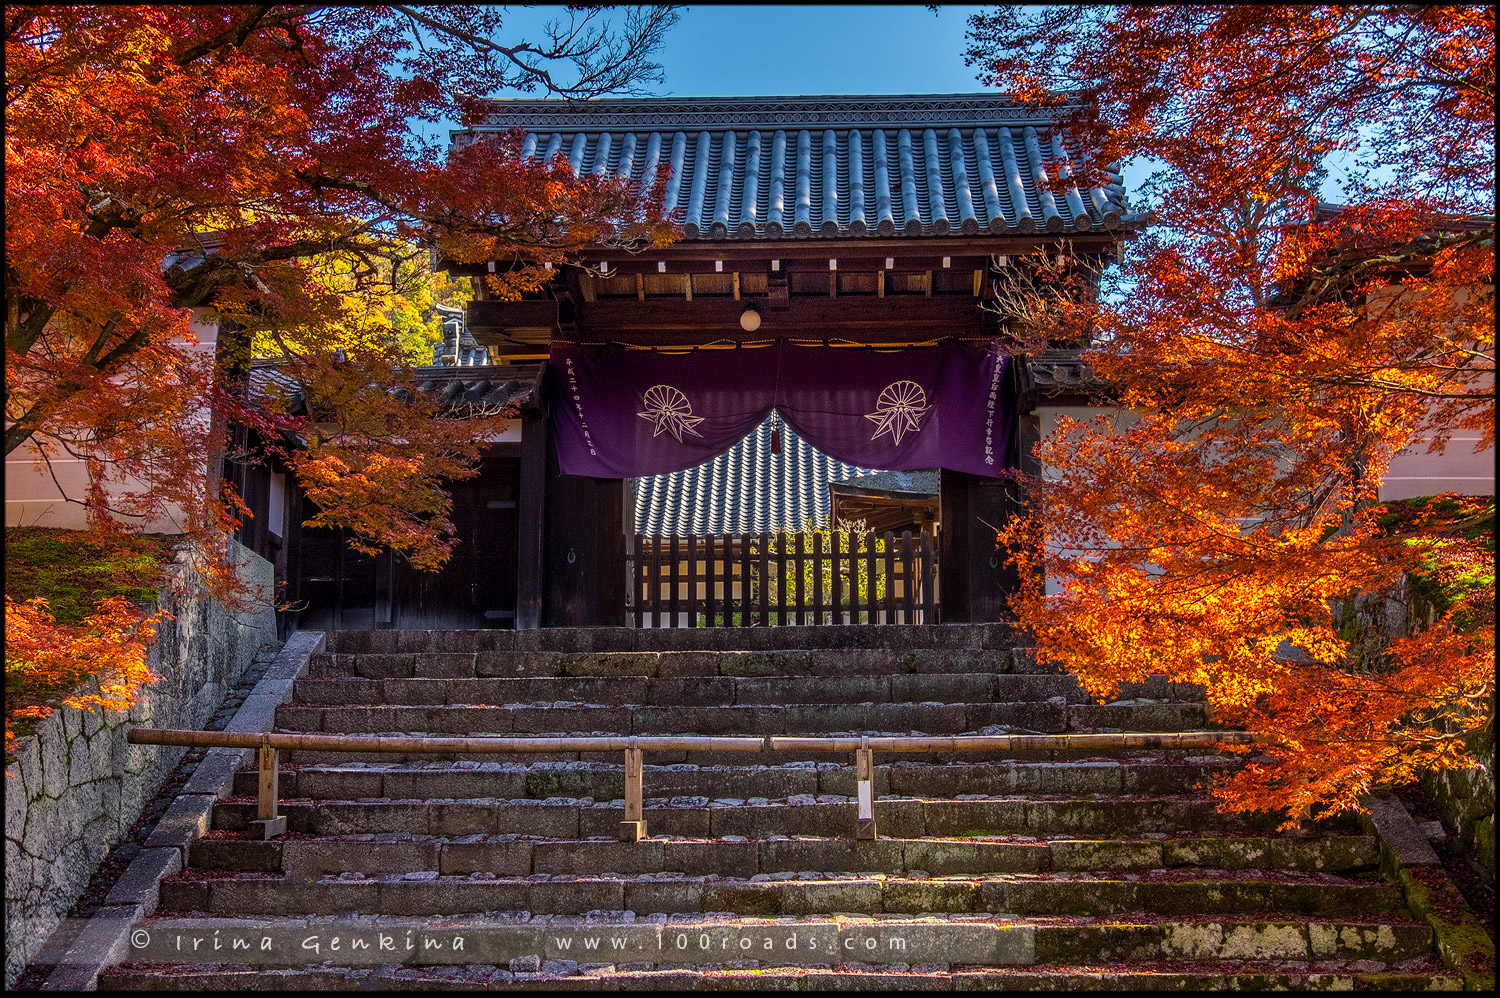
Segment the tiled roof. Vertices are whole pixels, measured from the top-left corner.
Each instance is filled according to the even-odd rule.
[[[1104,385],[1093,368],[1082,359],[1082,350],[1050,349],[1031,359],[1026,369],[1033,386],[1049,393],[1068,390],[1085,391],[1101,389]]]
[[[439,304],[435,307],[442,317],[442,338],[434,344],[432,366],[438,367],[473,366],[486,366],[488,358],[488,350],[478,344],[466,327],[466,312],[464,308],[450,307]]]
[[[935,495],[939,493],[940,473],[937,469],[904,471],[896,470],[880,472],[853,480],[845,481],[840,484],[863,490],[896,493],[908,493],[914,495]]]
[[[563,155],[578,173],[600,173],[638,180],[665,164],[672,168],[666,189],[668,209],[680,209],[686,238],[723,239],[1066,232],[1118,227],[1125,213],[1124,189],[1115,171],[1108,187],[1051,193],[1040,186],[1055,172],[1067,176],[1067,154],[1047,110],[992,93],[893,97],[665,98],[565,102],[558,100],[495,100],[487,120],[471,132],[455,132],[455,141],[466,141],[476,132],[523,128],[522,154],[550,161]]]
[[[494,413],[501,409],[518,408],[532,399],[540,366],[465,366],[461,367],[418,367],[415,372],[419,389],[424,392],[440,392],[443,404],[450,413],[468,409],[472,412]],[[289,415],[305,415],[305,403],[296,383],[274,365],[257,363],[250,372],[250,397],[261,402],[286,401]]]
[[[874,470],[840,462],[816,450],[783,423],[780,428],[782,453],[771,454],[771,422],[770,417],[752,433],[714,460],[680,472],[637,479],[635,527],[637,533],[657,536],[722,534],[800,529],[810,520],[821,525],[829,516],[828,482],[875,474]]]

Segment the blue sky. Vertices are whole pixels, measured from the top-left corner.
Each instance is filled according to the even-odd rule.
[[[981,92],[988,89],[977,82],[975,70],[963,64],[967,18],[984,7],[941,5],[936,13],[921,5],[853,5],[705,5],[686,8],[656,58],[664,70],[664,81],[653,90],[655,96],[770,96]],[[509,7],[503,40],[540,40],[545,22],[567,15],[562,6]],[[1126,190],[1139,191],[1150,170],[1144,163],[1125,163]],[[1338,163],[1324,190],[1324,197],[1338,198]],[[446,138],[447,122],[434,130]]]
[[[974,72],[963,65],[964,37],[967,17],[982,7],[940,7],[937,13],[916,5],[740,6],[690,6],[668,37],[661,61],[667,73],[663,93],[689,96],[946,93],[980,91]]]
[[[941,6],[936,14],[920,5],[708,5],[687,7],[657,57],[666,73],[656,96],[727,96],[942,93],[979,91],[974,72],[963,65],[964,35],[967,17],[983,8],[972,6]],[[561,7],[510,8],[505,36],[541,37],[540,25],[564,12]]]

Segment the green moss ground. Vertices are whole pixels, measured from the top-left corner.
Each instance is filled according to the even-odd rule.
[[[104,540],[83,531],[33,527],[16,527],[5,530],[5,593],[18,603],[38,597],[47,599],[51,614],[60,624],[75,625],[94,613],[100,602],[111,597],[122,597],[137,605],[150,605],[156,598],[164,567],[170,563],[177,537],[150,535]],[[36,687],[20,663],[7,661],[5,677],[6,714],[66,690]],[[11,722],[15,736],[24,736],[33,728],[36,720],[22,717]]]
[[[33,527],[19,527],[6,530],[5,551],[5,593],[17,602],[39,597],[48,599],[50,611],[59,623],[74,625],[93,613],[100,602],[111,597],[122,597],[138,605],[154,601],[163,569],[170,562],[176,538],[150,534],[105,543],[85,532]]]
[[[1449,539],[1409,542],[1423,547],[1417,568],[1408,574],[1413,606],[1419,619],[1440,617],[1456,605],[1455,621],[1460,629],[1492,625],[1493,619],[1486,610],[1492,611],[1495,574],[1495,502],[1493,497],[1444,495],[1389,501],[1377,523],[1388,532],[1399,533],[1422,518],[1433,524],[1466,520],[1476,520]]]

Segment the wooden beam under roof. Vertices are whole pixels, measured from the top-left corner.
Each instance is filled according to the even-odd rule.
[[[715,242],[703,240],[680,240],[667,246],[632,253],[620,248],[589,248],[576,258],[583,266],[596,266],[602,261],[622,274],[661,272],[658,265],[665,262],[667,273],[715,272],[715,261],[723,261],[725,271],[759,268],[770,260],[782,260],[782,268],[799,265],[826,268],[828,259],[837,258],[841,269],[879,270],[888,256],[896,259],[898,269],[940,269],[942,256],[951,257],[953,267],[972,266],[998,253],[1018,258],[1038,251],[1054,252],[1066,245],[1074,256],[1099,255],[1113,257],[1120,243],[1135,234],[1125,230],[1029,235],[836,239],[766,240]],[[446,259],[439,261],[439,267],[459,276],[480,276],[490,272],[487,263],[460,264]],[[510,267],[510,261],[496,266]]]
[[[872,343],[904,343],[951,337],[988,338],[998,330],[997,316],[980,308],[980,300],[966,294],[836,297],[796,295],[778,305],[767,298],[698,297],[691,301],[671,298],[639,300],[633,298],[605,299],[577,304],[577,339],[584,341],[619,341],[653,345],[705,343],[717,340],[758,341],[779,338],[802,339],[847,339]],[[482,346],[501,337],[524,343],[544,343],[541,327],[519,327],[512,319],[527,303],[473,302],[469,304],[469,330]],[[761,326],[751,334],[741,328],[740,317],[748,307],[761,313]]]

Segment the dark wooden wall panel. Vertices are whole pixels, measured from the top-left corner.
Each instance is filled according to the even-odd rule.
[[[547,477],[549,454],[551,448],[549,424],[545,415],[523,417],[519,481],[517,556],[517,591],[515,628],[534,629],[541,626],[543,614],[545,539],[545,511],[547,507]]]
[[[1008,600],[1019,580],[1013,563],[995,546],[996,528],[1002,528],[1018,510],[1019,490],[1014,482],[943,469],[940,478],[942,530],[942,545],[939,563],[944,622],[990,622],[1010,619]]]
[[[516,457],[487,455],[479,477],[450,484],[457,541],[448,563],[438,572],[422,572],[388,550],[373,558],[352,551],[340,531],[300,528],[296,593],[305,606],[299,615],[299,627],[428,629],[512,627],[516,604],[516,543],[519,490],[519,462]],[[303,510],[298,520],[311,514]]]
[[[548,446],[547,462],[542,614],[542,626],[592,626],[624,624],[624,578],[625,538],[623,529],[624,483],[619,479],[600,479],[560,475],[555,448]]]

